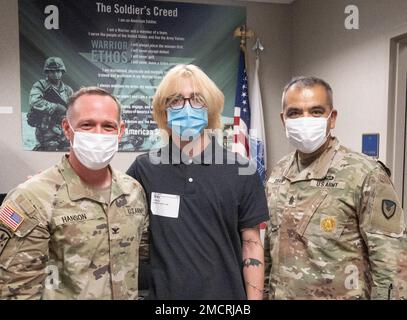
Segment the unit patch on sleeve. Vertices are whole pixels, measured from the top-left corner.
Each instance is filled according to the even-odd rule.
[[[392,218],[396,211],[396,207],[397,207],[395,202],[390,200],[384,199],[382,202],[382,212],[386,218],[387,219],[388,219]]]

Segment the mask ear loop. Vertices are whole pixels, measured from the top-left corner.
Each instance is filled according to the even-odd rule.
[[[70,128],[74,134],[73,141],[69,140],[71,148],[72,146],[73,148],[73,142],[75,139],[75,131],[70,123],[71,122],[67,119],[68,124]]]
[[[328,127],[328,120],[331,116],[332,115],[333,107],[329,115],[326,119],[326,124]],[[330,128],[328,133],[326,137],[328,139],[331,135],[331,128]]]
[[[328,120],[331,116],[333,111],[333,107],[330,113],[326,119]]]
[[[70,128],[71,129],[74,134],[75,132],[75,131],[69,121],[67,120],[68,123]]]

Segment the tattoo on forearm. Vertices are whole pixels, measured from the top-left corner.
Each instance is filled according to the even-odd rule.
[[[254,240],[250,239],[247,240],[243,240],[242,242],[246,244],[251,244],[258,245],[262,247],[264,246],[262,245],[261,241]]]
[[[264,293],[265,291],[266,290],[262,290],[257,287],[249,282],[247,281],[246,280],[246,284],[255,290],[261,293]]]
[[[244,259],[243,262],[243,267],[257,266],[255,267],[257,267],[263,264],[260,260],[252,258],[247,258],[249,259]]]

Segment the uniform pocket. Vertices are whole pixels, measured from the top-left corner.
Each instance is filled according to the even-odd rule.
[[[272,233],[272,232],[276,232],[279,228],[281,223],[281,218],[282,210],[281,206],[278,205],[278,198],[279,186],[277,185],[275,186],[269,187],[267,190],[267,202],[270,220],[269,218],[268,228],[269,226],[268,231]]]
[[[102,209],[96,208],[89,208],[88,211],[69,208],[69,209],[61,208],[54,211],[53,216],[51,219],[51,232],[53,235],[53,241],[58,242],[58,250],[66,250],[75,248],[77,250],[81,249],[86,250],[87,247],[97,247],[106,237],[108,227],[106,218]]]
[[[336,204],[336,199],[329,195],[327,191],[324,191],[316,197],[311,206],[305,214],[302,222],[299,227],[298,232],[302,237],[322,248],[330,248],[336,245],[344,229],[348,219],[347,215],[343,213],[339,205]]]
[[[134,238],[134,240],[138,242],[140,241],[142,230],[146,216],[146,210],[138,207],[127,206],[118,208],[115,214],[115,219],[111,221],[110,225],[110,229],[114,231],[110,235],[111,239],[127,242],[132,242]],[[116,232],[112,229],[116,228]]]
[[[36,242],[42,238],[46,239],[46,232],[42,232],[43,229],[35,229],[39,223],[37,220],[26,217],[17,230],[13,233],[8,229],[0,225],[0,267],[7,269],[12,262],[15,258],[21,251],[25,251],[27,256],[32,250],[38,249],[36,248],[42,246]],[[32,234],[30,241],[25,241],[29,234]]]

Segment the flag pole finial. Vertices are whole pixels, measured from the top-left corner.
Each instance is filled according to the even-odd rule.
[[[256,54],[256,58],[258,58],[260,54],[264,49],[264,47],[260,41],[259,37],[258,39],[257,37],[255,44],[252,48],[253,52],[254,50]]]
[[[254,36],[254,32],[251,30],[246,28],[246,25],[241,25],[235,29],[234,34],[235,37],[240,37],[240,46],[241,48],[245,48],[247,39],[253,38]]]

